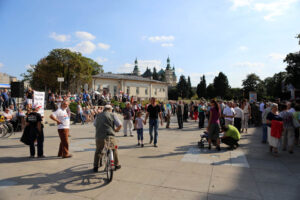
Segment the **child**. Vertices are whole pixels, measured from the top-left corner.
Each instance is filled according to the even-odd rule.
[[[140,110],[137,114],[137,117],[135,121],[135,129],[137,130],[138,142],[138,146],[144,147],[143,140],[143,119],[140,117],[142,117],[142,113]],[[140,142],[141,140],[141,144]]]

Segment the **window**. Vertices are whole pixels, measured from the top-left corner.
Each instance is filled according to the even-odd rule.
[[[136,87],[136,93],[138,96],[139,92],[139,87]]]
[[[145,94],[148,95],[148,88],[145,88]]]
[[[117,86],[114,86],[114,96],[117,95]]]
[[[155,95],[157,95],[157,89],[156,87],[154,94]]]
[[[127,92],[126,92],[128,96],[130,93],[130,88],[131,87],[127,86]]]
[[[163,88],[163,92],[165,92],[165,88]]]

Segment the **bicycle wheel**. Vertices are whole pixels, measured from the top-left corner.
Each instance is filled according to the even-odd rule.
[[[8,129],[6,125],[4,124],[2,124],[1,127],[2,132],[1,137],[5,137],[7,135],[8,131],[7,129]]]
[[[113,172],[114,172],[113,168],[114,162],[113,157],[113,153],[111,149],[110,148],[107,152],[107,157],[106,164],[105,168],[106,166],[106,170],[107,178],[108,182],[111,182],[113,178]]]

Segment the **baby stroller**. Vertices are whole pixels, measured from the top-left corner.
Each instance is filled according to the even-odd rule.
[[[205,142],[208,146],[208,132],[206,131],[205,130],[204,134],[201,135],[200,133],[200,138],[201,138],[199,142],[198,143],[198,147],[200,148],[204,148],[205,146]],[[216,140],[212,140],[212,143],[215,147],[217,144]]]

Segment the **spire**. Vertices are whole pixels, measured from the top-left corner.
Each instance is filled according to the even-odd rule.
[[[168,55],[167,61],[167,65],[166,70],[170,70],[171,69],[170,64],[170,59]]]
[[[133,74],[139,76],[140,75],[140,71],[139,71],[137,58],[136,57],[134,64],[135,62],[134,71],[133,69]]]

